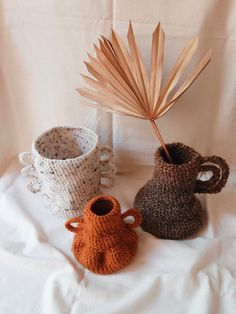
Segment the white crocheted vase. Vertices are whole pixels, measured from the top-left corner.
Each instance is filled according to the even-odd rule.
[[[19,155],[20,162],[25,166],[20,172],[29,179],[28,189],[32,192],[40,194],[47,206],[52,212],[55,215],[65,218],[75,217],[82,214],[82,211],[87,202],[93,197],[101,193],[100,188],[108,188],[113,187],[116,168],[113,162],[113,156],[112,149],[107,146],[98,146],[98,136],[92,131],[86,128],[60,127],[56,127],[47,131],[34,140],[32,146],[32,152],[24,152]]]

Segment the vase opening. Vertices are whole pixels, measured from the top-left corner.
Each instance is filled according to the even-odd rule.
[[[35,143],[35,147],[38,152],[41,156],[45,158],[52,159],[63,160],[76,158],[89,153],[96,147],[97,140],[97,136],[91,131],[87,129],[82,128],[64,127],[57,127],[51,129],[43,134],[37,139]]]
[[[163,148],[160,149],[160,155],[164,162],[169,163],[167,164],[181,165],[185,164],[191,161],[193,157],[193,152],[187,147],[183,147],[177,144],[178,145],[170,145],[168,146],[168,150],[170,154],[172,159],[172,163],[170,163],[166,154],[165,153]]]
[[[108,214],[112,210],[114,205],[112,201],[111,200],[103,199],[98,199],[92,204],[91,209],[91,210],[95,215],[100,216],[104,216]]]

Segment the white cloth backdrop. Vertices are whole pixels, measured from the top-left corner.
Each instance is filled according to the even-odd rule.
[[[0,313],[83,313],[169,313],[215,313],[236,313],[236,197],[235,193],[236,143],[236,22],[236,0],[230,0],[96,0],[40,0],[0,0],[0,176],[0,274],[1,278],[0,293]],[[87,51],[93,52],[92,42],[96,42],[99,35],[110,36],[112,26],[125,38],[129,20],[133,21],[134,29],[146,66],[150,67],[151,34],[157,23],[161,22],[166,34],[164,75],[168,73],[188,39],[200,34],[199,48],[191,67],[208,48],[212,47],[214,52],[212,61],[200,77],[169,113],[158,122],[166,142],[179,141],[194,147],[203,155],[218,154],[227,160],[231,168],[231,175],[228,185],[219,195],[207,196],[202,199],[209,213],[210,223],[203,235],[195,240],[181,241],[163,241],[139,230],[140,244],[137,259],[126,269],[111,276],[97,276],[77,266],[70,252],[71,235],[63,227],[63,221],[50,216],[37,198],[26,190],[24,181],[19,175],[19,165],[15,158],[18,153],[29,149],[33,138],[50,127],[61,125],[86,126],[99,133],[102,142],[113,146],[120,172],[115,190],[111,192],[121,200],[124,209],[131,207],[135,193],[151,176],[154,152],[158,144],[151,128],[146,122],[127,117],[112,115],[83,106],[75,88],[84,85],[79,73],[86,72],[83,62]]]

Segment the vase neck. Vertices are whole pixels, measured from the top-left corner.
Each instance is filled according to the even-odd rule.
[[[173,160],[173,163],[169,163],[165,154],[163,148],[159,147],[155,154],[155,166],[154,170],[153,177],[157,182],[163,185],[176,186],[186,188],[195,183],[196,179],[198,173],[202,158],[200,154],[190,147],[180,143],[174,143],[166,145]]]
[[[114,233],[120,230],[124,224],[124,223],[121,217],[121,211],[120,206],[117,200],[112,197],[108,196],[98,196],[91,200],[87,205],[84,211],[85,227],[88,232],[96,234],[109,234]]]

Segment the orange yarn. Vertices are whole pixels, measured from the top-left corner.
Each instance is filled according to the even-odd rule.
[[[78,262],[91,271],[100,274],[109,274],[119,270],[130,263],[137,251],[137,235],[132,228],[138,227],[141,222],[141,214],[135,209],[128,209],[125,213],[121,214],[120,204],[116,199],[110,196],[97,196],[88,203],[84,209],[84,213],[83,218],[79,217],[69,219],[65,224],[66,228],[75,234],[72,246],[73,253]],[[129,216],[133,216],[135,220],[132,224],[124,222],[123,218],[128,217]],[[72,226],[71,223],[78,223],[76,227]]]

